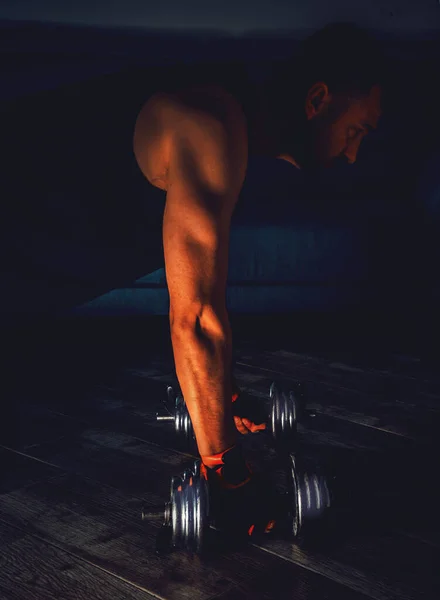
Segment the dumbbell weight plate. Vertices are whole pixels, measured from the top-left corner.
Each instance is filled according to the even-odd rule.
[[[163,401],[167,415],[163,416],[156,413],[156,421],[173,421],[176,434],[181,441],[185,443],[187,447],[191,447],[195,440],[195,438],[189,413],[183,397],[181,394],[176,394],[172,386],[167,386],[167,400]]]
[[[291,532],[295,538],[300,534],[307,523],[322,518],[331,504],[329,491],[325,477],[316,474],[312,472],[302,472],[298,469],[297,462],[293,454],[289,455],[289,467],[291,503],[291,513],[290,517],[291,523]]]
[[[199,553],[204,549],[206,534],[209,527],[209,498],[207,482],[200,473],[200,461],[195,461],[193,470],[187,469],[181,477],[173,477],[171,484],[171,497],[170,501],[171,509],[172,545]]]
[[[285,445],[293,443],[296,439],[297,429],[297,420],[298,402],[292,390],[285,392],[275,382],[271,384],[269,395],[271,401],[270,424],[273,439],[276,443]]]
[[[175,409],[175,429],[176,433],[181,439],[185,441],[188,446],[191,445],[195,438],[192,426],[192,422],[185,402],[182,396],[177,396],[176,400]]]

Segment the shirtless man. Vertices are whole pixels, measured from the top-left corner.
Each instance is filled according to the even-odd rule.
[[[348,27],[330,26],[312,36],[304,45],[302,61],[298,66],[298,85],[295,90],[295,72],[258,89],[253,114],[245,114],[237,100],[220,87],[198,87],[171,94],[156,93],[141,109],[134,133],[134,150],[138,165],[150,183],[166,191],[163,236],[166,275],[170,299],[170,327],[177,375],[192,421],[201,459],[210,472],[216,471],[229,485],[238,485],[251,479],[247,465],[237,446],[237,432],[246,433],[255,429],[249,420],[233,416],[231,397],[235,392],[231,369],[232,340],[225,299],[228,264],[229,229],[232,215],[244,181],[250,151],[286,160],[297,168],[328,166],[339,160],[355,163],[361,142],[369,130],[376,128],[381,112],[381,81],[375,44],[361,31]]]
[[[213,469],[230,484],[237,485],[252,478],[237,445],[237,432],[246,433],[255,429],[251,421],[233,416],[231,397],[235,391],[231,373],[231,331],[225,302],[230,221],[246,174],[249,152],[257,152],[286,160],[297,168],[328,166],[339,160],[355,162],[361,142],[370,129],[376,128],[381,112],[381,91],[378,56],[373,42],[355,29],[330,26],[311,37],[304,46],[303,74],[296,79],[302,82],[295,91],[295,66],[284,76],[287,81],[260,87],[253,115],[245,115],[236,99],[219,87],[192,88],[176,94],[155,94],[144,106],[138,118],[134,135],[134,150],[140,169],[152,184],[166,191],[163,236],[166,274],[170,298],[170,327],[177,374],[192,421],[201,459],[211,473]]]

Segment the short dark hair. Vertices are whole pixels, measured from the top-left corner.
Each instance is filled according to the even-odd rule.
[[[388,62],[382,49],[381,43],[368,32],[351,22],[332,23],[317,31],[296,46],[296,50],[288,57],[271,65],[271,71],[267,80],[270,108],[287,121],[295,122],[305,116],[304,103],[308,91],[313,84],[320,81],[326,83],[329,88],[330,93],[350,96],[367,95],[375,84],[382,86],[382,109],[386,108],[384,98],[386,91],[389,72]]]
[[[386,63],[384,54],[379,41],[368,32],[352,22],[336,22],[328,25],[314,33],[302,42],[298,55],[299,80],[302,92],[306,93],[315,82],[322,81],[328,85],[330,93],[347,92],[367,95],[375,84],[384,85]]]

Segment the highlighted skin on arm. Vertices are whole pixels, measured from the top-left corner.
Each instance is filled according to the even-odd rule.
[[[243,135],[236,141],[223,123],[210,115],[185,111],[173,135],[170,150],[167,196],[163,227],[166,277],[170,296],[170,324],[176,371],[191,418],[200,454],[209,455],[218,453],[235,444],[236,433],[232,411],[232,389],[231,380],[232,338],[226,307],[226,290],[230,220],[244,178],[247,156],[243,148]]]

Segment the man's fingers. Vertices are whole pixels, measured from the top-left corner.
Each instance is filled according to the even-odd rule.
[[[240,417],[236,416],[234,416],[234,420],[235,424],[236,427],[239,432],[240,433],[244,435],[248,434],[250,431],[243,423],[242,419]]]
[[[264,430],[266,429],[266,423],[256,424],[252,423],[249,419],[243,418],[234,415],[234,421],[237,429],[241,434],[246,435],[246,434]]]
[[[259,431],[264,430],[266,429],[266,425],[265,423],[257,424],[252,423],[249,419],[242,419],[244,425],[249,431],[253,433]]]

